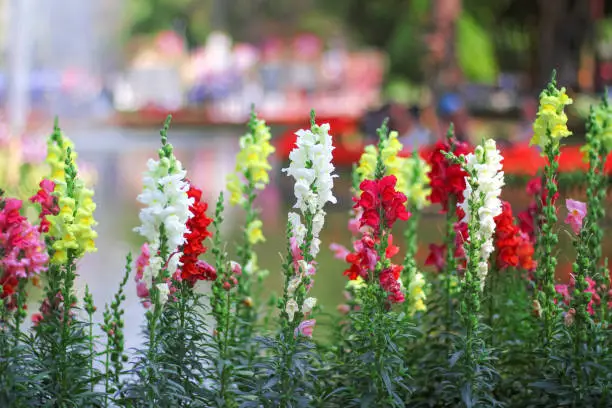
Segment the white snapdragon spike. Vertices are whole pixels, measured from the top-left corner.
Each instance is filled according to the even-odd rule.
[[[332,164],[332,152],[334,148],[332,144],[332,138],[329,132],[329,124],[324,124],[320,126],[314,124],[310,130],[300,130],[296,132],[297,137],[296,146],[289,155],[290,161],[289,167],[282,170],[288,175],[294,177],[295,181],[294,192],[297,199],[295,207],[300,209],[303,213],[309,210],[315,214],[322,209],[327,202],[336,203],[336,199],[333,194],[333,178],[337,176],[332,174],[335,168]]]
[[[170,275],[174,274],[180,265],[179,261],[181,254],[178,250],[184,242],[184,236],[187,231],[186,222],[193,214],[188,210],[194,201],[186,195],[190,185],[185,180],[186,172],[179,161],[174,158],[163,157],[159,160],[150,159],[147,163],[147,170],[144,174],[143,181],[143,192],[137,197],[138,201],[144,205],[139,215],[142,224],[134,230],[145,237],[151,250],[151,257],[149,263],[143,272],[143,280],[151,289],[154,279],[158,276],[165,264]],[[170,259],[162,259],[158,253],[160,246],[160,230],[163,225]],[[164,288],[160,286],[161,299],[165,302]]]
[[[488,260],[494,249],[492,236],[495,230],[495,222],[494,218],[502,213],[502,204],[500,198],[502,188],[504,184],[504,176],[502,162],[503,158],[497,148],[494,140],[489,139],[482,145],[477,147],[474,153],[467,154],[465,168],[470,174],[466,179],[466,188],[464,192],[464,200],[457,205],[463,210],[465,215],[461,222],[469,223],[471,215],[470,210],[470,204],[474,205],[484,198],[482,205],[478,210],[479,223],[476,233],[476,238],[483,243],[480,249],[480,259],[478,265],[478,272],[482,288],[484,287],[485,279],[488,272]],[[476,190],[473,189],[471,182],[476,186]]]
[[[314,124],[309,130],[300,130],[296,132],[297,137],[296,146],[290,153],[290,166],[282,170],[295,179],[294,192],[297,200],[294,207],[299,208],[302,214],[309,213],[313,215],[313,240],[309,250],[313,259],[318,254],[320,246],[319,234],[323,226],[326,213],[323,209],[327,202],[336,203],[336,199],[333,194],[333,178],[338,177],[332,173],[335,169],[332,163],[332,152],[334,148],[329,130],[329,124],[318,125]],[[293,231],[293,235],[300,246],[303,242],[306,229],[297,213],[290,213],[289,218]]]

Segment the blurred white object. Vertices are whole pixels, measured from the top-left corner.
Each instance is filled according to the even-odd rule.
[[[114,89],[114,105],[117,110],[126,111],[133,111],[141,109],[147,106],[153,106],[169,110],[179,110],[183,105],[183,88],[178,70],[170,67],[148,68],[133,69],[129,71],[115,82]]]
[[[10,0],[9,7],[9,32],[12,39],[9,43],[9,84],[8,103],[9,121],[11,134],[20,134],[24,131],[30,109],[29,90],[29,81],[33,52],[31,21],[34,15],[34,5],[33,0]]]

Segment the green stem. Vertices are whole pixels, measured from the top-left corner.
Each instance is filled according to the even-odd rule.
[[[19,342],[20,332],[21,328],[21,324],[25,316],[24,303],[26,294],[25,293],[25,287],[27,283],[27,279],[20,279],[18,284],[17,299],[17,309],[15,312],[15,346],[17,346]]]
[[[109,378],[110,356],[110,350],[109,345],[111,340],[109,335],[107,338],[107,345],[105,351],[105,393],[104,397],[105,405],[106,408],[108,407],[108,397],[110,393],[109,388]]]
[[[451,291],[451,285],[452,277],[456,275],[456,261],[453,249],[455,247],[456,235],[455,228],[454,230],[455,218],[454,209],[456,205],[456,201],[451,196],[449,198],[448,210],[446,214],[446,253],[445,270],[442,275],[445,280],[445,294],[446,305],[445,328],[447,332],[452,331],[453,323],[453,316],[454,312],[453,307],[453,299]]]
[[[89,359],[90,365],[89,369],[90,373],[90,391],[93,392],[94,390],[94,353],[93,330],[93,315],[88,313],[89,334],[88,338],[89,344],[89,354],[90,358]]]
[[[544,215],[541,228],[542,236],[542,243],[539,249],[540,253],[538,265],[541,265],[540,286],[544,319],[544,328],[543,343],[546,347],[550,345],[557,308],[555,303],[556,293],[554,288],[555,272],[557,262],[553,252],[558,242],[558,238],[554,230],[557,220],[556,209],[554,198],[557,192],[556,179],[558,166],[559,144],[550,137],[550,141],[546,146],[545,150],[548,160],[545,170],[546,184],[547,193],[545,198]]]
[[[245,228],[243,229],[242,246],[238,248],[239,257],[243,272],[238,278],[238,294],[239,298],[236,307],[236,313],[243,321],[241,333],[244,338],[250,338],[255,318],[255,314],[252,306],[248,306],[245,301],[252,296],[252,292],[251,288],[253,276],[250,274],[246,273],[246,268],[253,257],[253,248],[249,240],[247,229],[248,226],[257,219],[257,213],[254,206],[254,202],[256,198],[255,188],[255,184],[249,170],[244,174],[248,184],[244,186],[247,199],[243,204],[243,208],[246,214]],[[253,275],[256,271],[252,271]]]

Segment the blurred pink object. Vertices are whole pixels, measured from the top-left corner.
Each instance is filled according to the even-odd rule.
[[[259,54],[257,49],[253,46],[249,44],[243,43],[239,43],[234,46],[232,54],[232,57],[234,65],[239,71],[246,71],[253,67],[257,62],[259,58]]]
[[[0,123],[0,146],[4,146],[8,145],[11,138],[10,132],[8,126],[4,123]]]
[[[22,145],[21,149],[22,153],[22,159],[25,163],[34,165],[44,162],[47,153],[46,152],[47,148],[45,139],[40,137],[33,136],[31,137],[24,137],[22,140]]]
[[[184,39],[178,34],[175,31],[169,30],[163,31],[158,34],[156,40],[156,44],[161,52],[167,55],[176,56],[182,54],[185,48]]]
[[[312,34],[303,34],[297,36],[293,41],[294,54],[296,52],[298,59],[299,57],[310,58],[315,57],[321,53],[322,49],[322,41],[316,36]]]
[[[264,59],[268,60],[280,58],[282,54],[283,50],[283,42],[280,38],[276,37],[271,37],[264,41],[262,48],[262,52]]]

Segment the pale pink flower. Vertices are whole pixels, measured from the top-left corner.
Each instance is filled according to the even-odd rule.
[[[148,245],[145,241],[141,248],[141,253],[136,261],[136,271],[135,280],[138,281],[142,280],[143,276],[144,268],[149,264],[150,254],[150,250]]]
[[[566,199],[566,205],[568,212],[567,218],[565,219],[565,223],[570,225],[575,234],[579,234],[582,227],[582,223],[587,211],[587,207],[586,203],[570,199]]]
[[[315,319],[308,319],[310,320],[305,320],[301,322],[297,328],[295,329],[295,333],[296,337],[299,334],[303,336],[311,338],[313,333],[313,331],[316,321]]]
[[[231,266],[231,269],[233,274],[237,276],[241,276],[242,274],[242,268],[240,264],[234,261],[232,261],[230,262]]]

